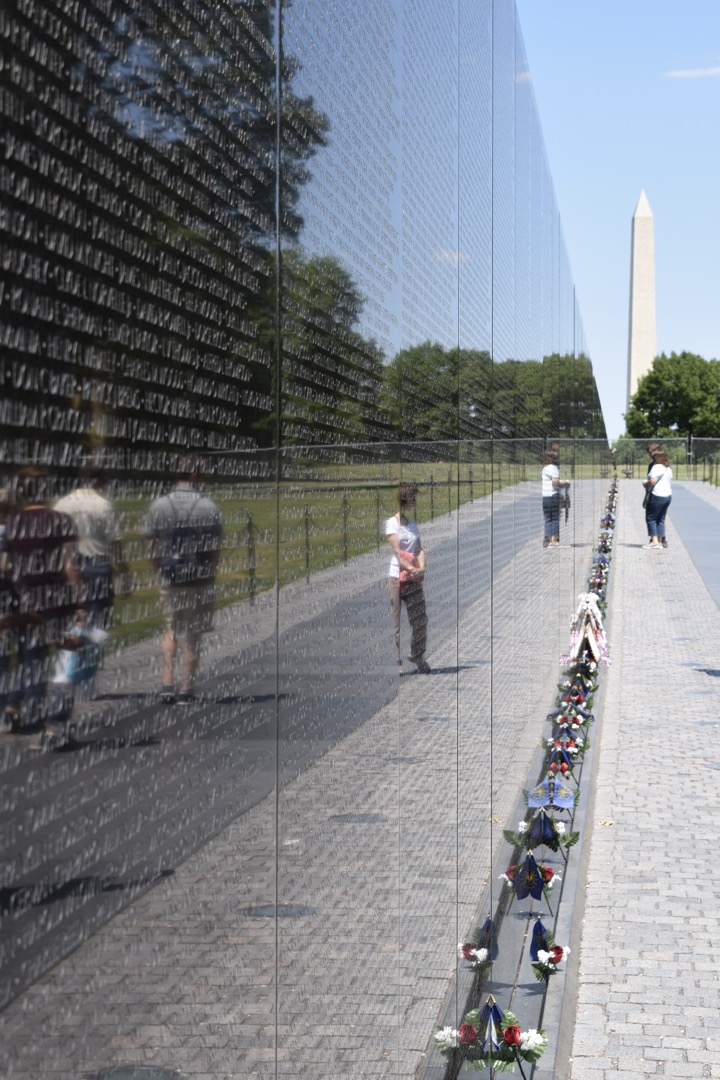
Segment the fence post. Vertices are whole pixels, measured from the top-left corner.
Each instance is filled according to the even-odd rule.
[[[435,514],[434,513],[434,476],[431,471],[430,478],[430,507],[431,521],[434,521]]]
[[[469,486],[470,500],[471,504],[474,500],[473,483],[473,478],[472,465],[469,465]]]
[[[255,536],[255,529],[251,513],[247,513],[247,538],[248,564],[250,603],[254,603],[256,592],[256,559]]]
[[[380,516],[381,508],[381,503],[380,488],[376,487],[375,491],[376,497],[376,536],[377,550],[380,550],[381,546],[381,526],[382,524]]]
[[[348,557],[347,530],[348,506],[346,493],[344,491],[342,501],[343,533],[343,561],[347,562]]]
[[[452,469],[449,469],[448,474],[448,514],[450,514],[452,510],[451,498],[452,478]]]
[[[305,562],[306,582],[309,583],[310,579],[310,539],[309,528],[310,518],[308,505],[305,503],[303,511],[304,526],[305,546]]]

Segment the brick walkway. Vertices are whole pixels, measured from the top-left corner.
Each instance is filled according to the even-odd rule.
[[[684,491],[703,500],[692,508],[696,521],[702,508],[715,530],[715,562],[720,531],[720,492],[700,483],[673,484],[675,495],[669,511],[668,549],[659,553],[641,548],[646,539],[639,482],[625,481],[620,485],[619,522],[613,567],[610,632],[615,661],[608,673],[604,712],[596,739],[600,756],[589,865],[571,1080],[636,1080],[638,1076],[720,1077],[720,973],[716,957],[720,930],[717,824],[720,819],[720,612],[684,545],[693,526],[689,510],[683,518]]]
[[[562,548],[543,552],[537,533],[493,579],[494,586],[464,613],[457,631],[432,644],[433,676],[403,679],[397,697],[284,788],[263,799],[31,987],[0,1016],[0,1075],[9,1080],[78,1080],[112,1064],[171,1066],[194,1080],[235,1080],[283,1075],[306,1078],[415,1077],[421,1068],[436,1024],[451,993],[456,967],[456,945],[477,919],[495,856],[543,730],[541,722],[553,694],[577,592],[583,587],[608,482],[576,484],[573,517]],[[489,517],[487,504],[466,511]],[[432,561],[432,537],[425,541]]]

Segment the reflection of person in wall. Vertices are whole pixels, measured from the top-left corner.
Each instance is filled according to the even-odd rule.
[[[117,566],[121,576],[121,590],[127,590],[127,566],[123,558],[116,515],[112,505],[105,495],[106,477],[102,470],[93,466],[84,466],[80,473],[79,486],[55,502],[55,510],[68,515],[76,528],[79,575],[78,604],[75,618],[67,636],[66,647],[60,652],[55,679],[56,684],[72,686],[76,699],[89,699],[92,695],[103,643],[112,624],[114,599],[113,566]]]
[[[398,494],[399,511],[386,521],[385,534],[393,550],[389,571],[388,585],[394,625],[394,634],[400,674],[403,675],[400,641],[401,607],[405,603],[411,628],[411,643],[409,659],[421,673],[429,673],[431,669],[425,658],[427,634],[427,618],[423,584],[425,568],[425,555],[420,538],[418,526],[412,518],[415,508],[417,488],[411,485],[401,485]]]
[[[556,546],[560,544],[560,499],[561,491],[569,488],[570,481],[561,481],[557,455],[548,450],[543,457],[541,476],[544,523],[544,530],[543,547]]]
[[[17,710],[14,703],[14,658],[16,650],[18,631],[17,619],[18,603],[17,594],[11,580],[10,567],[3,555],[3,541],[7,519],[18,509],[14,494],[11,490],[3,488],[0,492],[0,733],[12,731],[17,718]]]
[[[55,509],[70,516],[76,528],[80,575],[79,606],[85,611],[84,622],[87,627],[108,631],[112,624],[114,595],[113,578],[114,564],[122,576],[121,589],[126,591],[128,569],[123,557],[116,514],[105,494],[106,478],[102,470],[88,465],[81,470],[79,487],[56,502]]]
[[[222,534],[220,514],[214,502],[200,492],[198,470],[194,467],[180,475],[176,487],[169,493],[155,500],[150,508],[145,529],[149,542],[149,555],[157,574],[166,622],[162,645],[163,669],[162,700],[166,703],[188,704],[194,700],[193,687],[199,663],[201,635],[212,628],[216,570],[220,553]],[[182,652],[177,696],[175,685],[175,666],[178,652]]]
[[[14,730],[33,728],[39,732],[31,747],[42,751],[60,733],[58,726],[64,707],[63,696],[50,691],[51,668],[58,650],[62,648],[77,605],[79,575],[75,528],[70,517],[47,506],[50,482],[48,471],[41,466],[29,466],[19,472],[15,495],[19,506],[7,516],[1,544],[2,571],[14,594],[14,610],[4,617],[4,631],[14,639],[14,672],[12,686],[5,702],[4,725]]]

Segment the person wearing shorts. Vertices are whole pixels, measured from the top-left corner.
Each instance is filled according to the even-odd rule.
[[[176,486],[171,492],[155,500],[149,510],[145,531],[149,541],[149,555],[156,571],[165,623],[162,645],[163,671],[161,698],[166,704],[187,704],[195,700],[194,685],[199,665],[201,636],[212,629],[215,597],[215,575],[220,553],[222,530],[220,514],[214,502],[199,491],[198,474],[194,469],[179,476]],[[176,694],[176,663],[179,669]]]

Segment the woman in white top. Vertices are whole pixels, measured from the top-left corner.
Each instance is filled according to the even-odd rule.
[[[544,524],[544,532],[543,547],[559,545],[560,511],[560,489],[570,487],[570,481],[561,481],[557,455],[551,451],[546,451],[543,457],[542,473],[541,471]]]
[[[394,625],[394,635],[400,676],[403,674],[400,641],[401,606],[405,603],[411,628],[411,643],[409,659],[421,673],[429,673],[431,669],[424,656],[427,642],[427,617],[423,586],[425,566],[425,556],[416,522],[410,517],[414,513],[417,488],[410,485],[401,485],[398,492],[399,512],[386,520],[385,533],[393,551],[389,568],[388,585]]]
[[[660,550],[665,546],[665,518],[671,501],[672,491],[671,487],[672,473],[667,455],[663,450],[659,449],[653,452],[653,464],[643,484],[651,492],[646,509],[646,519],[650,541],[647,546],[651,549]]]

